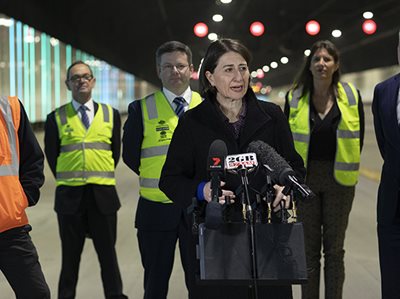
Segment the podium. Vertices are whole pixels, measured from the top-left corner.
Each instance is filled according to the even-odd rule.
[[[225,284],[248,285],[253,281],[252,262],[250,243],[250,234],[249,225],[245,223],[225,223],[217,230],[207,229],[203,222],[199,226],[198,258],[200,265],[200,284]],[[280,285],[303,284],[307,282],[307,272],[305,255],[303,227],[301,222],[294,223],[270,223],[254,225],[255,234],[257,273],[257,284],[262,285]]]

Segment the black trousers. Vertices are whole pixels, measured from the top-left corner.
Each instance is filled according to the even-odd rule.
[[[393,224],[378,224],[378,232],[379,254],[380,261],[381,281],[381,287],[382,299],[399,299],[400,297],[400,248],[400,214]]]
[[[144,299],[166,299],[167,297],[169,281],[174,262],[175,251],[177,240],[179,241],[180,256],[185,275],[185,279],[188,290],[190,288],[188,274],[188,248],[188,241],[187,240],[190,233],[187,225],[182,215],[182,220],[175,230],[161,231],[138,229],[137,236],[142,263],[144,270]]]
[[[50,292],[46,282],[38,259],[38,255],[35,247],[29,235],[30,227],[28,224],[28,226],[16,228],[0,233],[0,269],[3,273],[14,291],[17,299],[45,299],[50,298]]]
[[[117,217],[116,213],[109,214],[105,215],[101,213],[96,205],[91,188],[87,188],[83,197],[81,206],[77,214],[71,215],[57,214],[62,248],[62,266],[59,280],[58,295],[58,299],[70,299],[75,298],[76,288],[78,277],[80,259],[86,237],[88,233],[93,241],[94,247],[97,253],[101,269],[101,276],[104,290],[105,298],[113,298],[117,299],[127,298],[122,292],[122,282],[115,249]]]

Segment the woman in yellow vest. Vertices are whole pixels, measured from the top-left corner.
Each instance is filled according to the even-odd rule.
[[[342,292],[344,280],[344,239],[359,173],[360,154],[362,148],[364,133],[364,117],[363,106],[359,91],[350,83],[340,82],[339,59],[339,53],[334,44],[329,41],[318,41],[312,46],[310,54],[292,88],[286,95],[285,112],[288,119],[297,151],[302,157],[307,170],[306,183],[317,195],[315,199],[299,203],[299,218],[304,222],[307,262],[309,280],[308,284],[302,287],[302,298],[319,298],[320,263],[322,246],[324,255],[325,298],[342,298]]]

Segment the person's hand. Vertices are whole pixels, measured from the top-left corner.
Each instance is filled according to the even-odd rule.
[[[273,186],[276,191],[276,196],[272,204],[274,212],[279,211],[281,208],[281,204],[279,204],[283,201],[284,202],[284,206],[287,210],[289,208],[291,199],[290,196],[291,195],[285,196],[282,192],[284,188],[284,187],[277,185],[275,185]]]
[[[225,196],[227,196],[231,199],[231,203],[235,202],[234,201],[235,195],[233,191],[222,189],[222,194],[219,198],[219,202],[220,204],[224,204],[225,202]],[[207,182],[204,186],[203,188],[203,192],[205,200],[208,202],[210,202],[212,198],[211,197],[211,182]],[[226,183],[222,181],[221,180],[220,186],[223,187]]]

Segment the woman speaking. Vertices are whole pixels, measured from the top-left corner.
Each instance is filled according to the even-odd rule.
[[[249,85],[250,81],[249,65],[250,61],[250,54],[246,47],[237,41],[230,39],[221,39],[212,43],[207,50],[200,72],[200,90],[204,100],[199,106],[187,112],[181,117],[172,139],[165,164],[161,175],[160,188],[174,203],[186,207],[190,205],[194,196],[201,204],[211,200],[210,177],[207,171],[207,164],[210,145],[216,140],[219,139],[226,143],[228,155],[246,153],[250,142],[260,140],[272,146],[280,155],[284,157],[301,178],[304,174],[303,160],[295,151],[291,134],[285,117],[279,106],[271,103],[259,101]],[[188,233],[188,258],[192,260],[190,272],[192,276],[189,288],[189,298],[247,298],[249,289],[245,286],[212,286],[196,285],[195,280],[197,265],[195,254],[196,237]],[[241,217],[242,213],[242,207],[236,190],[241,184],[240,178],[233,174],[226,174],[225,180],[221,184],[222,192],[221,201],[227,196],[235,200],[231,207],[234,220]],[[265,286],[259,288],[260,298],[292,298],[291,286]],[[282,187],[276,186],[276,197],[272,203],[276,211],[282,199],[288,207],[289,200],[281,192]],[[265,184],[265,176],[260,172],[251,179],[251,187],[256,190]],[[188,224],[189,233],[191,228]]]

